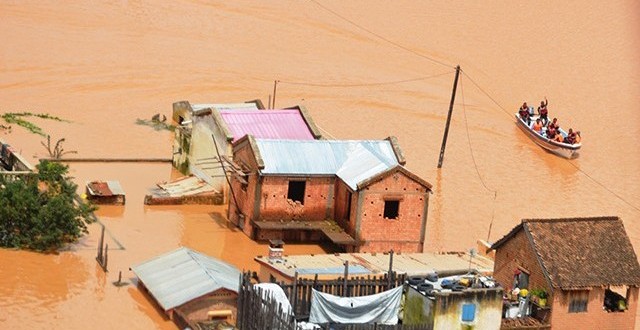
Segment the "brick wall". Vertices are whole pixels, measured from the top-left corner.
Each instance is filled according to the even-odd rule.
[[[513,288],[514,270],[519,269],[529,273],[529,289],[544,288],[547,293],[551,294],[551,290],[529,242],[525,234],[524,229],[521,229],[496,251],[494,266],[494,277],[505,289],[505,291],[509,291]],[[549,302],[553,298],[549,295]]]
[[[358,248],[358,252],[384,252],[393,249],[398,252],[422,252],[423,247],[422,234],[423,222],[426,218],[424,212],[425,206],[428,202],[428,190],[424,187],[400,171],[396,171],[361,190],[362,206],[360,213],[359,237],[365,243]],[[399,209],[397,219],[385,219],[383,215],[386,200],[399,200]]]
[[[628,303],[628,310],[624,312],[608,312],[603,309],[604,297],[605,288],[592,288],[588,293],[588,300],[587,311],[580,313],[568,313],[571,295],[569,291],[557,290],[553,301],[551,317],[551,323],[552,329],[592,329],[605,330],[612,329],[633,329],[635,324],[636,313],[638,297],[638,288],[631,288]]]
[[[207,312],[211,311],[229,310],[233,313],[230,321],[235,321],[237,314],[237,301],[238,297],[237,293],[226,289],[219,289],[217,291],[195,299],[176,308],[176,312],[182,315],[191,326],[195,326],[198,321],[206,321],[208,318]]]
[[[251,147],[247,140],[246,139],[234,146],[234,162],[242,167],[243,171],[248,171],[247,181],[249,185],[243,186],[234,175],[230,176],[231,184],[234,196],[229,197],[228,217],[231,222],[243,228],[243,232],[248,236],[253,238],[253,230],[251,222],[257,215],[253,213],[255,209],[256,191],[261,180],[258,174],[258,167],[252,152]],[[241,220],[240,214],[244,216],[244,220]],[[234,205],[237,201],[238,206]]]
[[[265,176],[262,183],[261,190],[260,213],[259,220],[264,221],[296,220],[313,221],[318,221],[333,217],[333,198],[335,177],[309,177],[305,178],[295,177]],[[306,184],[304,195],[304,204],[296,204],[287,199],[288,190],[290,181],[299,181],[304,180]]]
[[[524,230],[521,230],[496,250],[494,265],[494,277],[507,291],[512,288],[513,278],[515,269],[527,270],[530,274],[529,281],[529,288],[544,288],[549,294],[548,303],[551,308],[551,323],[552,329],[596,329],[600,330],[611,329],[633,329],[635,323],[638,295],[638,288],[631,288],[628,304],[628,311],[620,313],[609,313],[603,310],[604,296],[604,288],[593,288],[588,291],[588,300],[587,313],[568,313],[570,301],[569,292],[557,288],[552,294],[542,270],[526,237]]]

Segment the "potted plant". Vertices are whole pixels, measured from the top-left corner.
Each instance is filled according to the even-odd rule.
[[[548,295],[547,295],[546,291],[545,291],[541,289],[539,293],[538,294],[539,299],[538,300],[538,305],[541,307],[545,307],[547,302]]]

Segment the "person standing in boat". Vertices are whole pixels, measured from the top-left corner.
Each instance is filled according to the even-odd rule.
[[[548,101],[546,97],[544,101],[541,101],[540,105],[538,108],[539,118],[543,121],[543,125],[545,125],[545,127],[548,123],[548,108],[547,110]]]
[[[529,108],[526,102],[525,101],[519,110],[519,112],[520,118],[529,125],[531,124],[530,114],[529,112]]]

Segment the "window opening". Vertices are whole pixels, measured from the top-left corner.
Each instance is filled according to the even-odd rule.
[[[306,181],[289,181],[288,191],[287,198],[295,202],[300,202],[300,204],[304,205],[305,187],[306,189]]]
[[[384,218],[393,219],[397,219],[399,214],[399,205],[400,201],[396,200],[394,201],[385,201],[384,208]]]
[[[569,313],[574,313],[587,312],[588,298],[588,291],[578,291],[574,292],[571,292],[570,295]]]

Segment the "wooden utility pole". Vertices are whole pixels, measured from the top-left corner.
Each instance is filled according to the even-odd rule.
[[[441,168],[442,166],[444,155],[448,134],[451,118],[454,103],[460,70],[459,64],[456,68],[456,72],[454,80],[453,89],[449,109],[445,129],[440,153],[439,157],[438,168]]]
[[[389,261],[388,280],[387,290],[391,289],[391,287],[393,280],[392,275],[394,274],[393,269],[393,258],[394,252],[392,248],[389,253]]]
[[[279,81],[278,80],[274,80],[273,98],[272,103],[271,109],[275,109],[276,99],[277,85]]]
[[[346,297],[348,297],[349,296],[347,292],[348,288],[347,284],[348,282],[349,266],[349,262],[347,259],[344,264],[345,268],[344,273],[343,292],[343,296]]]

